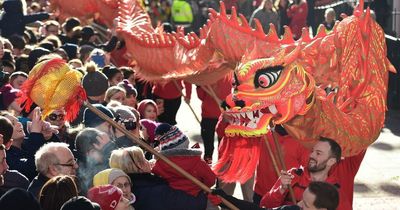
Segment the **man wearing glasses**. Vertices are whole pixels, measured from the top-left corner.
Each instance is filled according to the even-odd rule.
[[[35,157],[35,163],[38,174],[30,184],[27,190],[32,193],[34,196],[38,197],[39,192],[42,187],[47,181],[53,177],[60,175],[69,175],[73,176],[76,175],[76,170],[78,169],[78,165],[74,156],[66,143],[51,142],[44,145],[36,152]]]

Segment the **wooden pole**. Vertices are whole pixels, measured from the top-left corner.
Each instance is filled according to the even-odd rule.
[[[276,127],[271,127],[271,131],[273,136],[274,141],[277,153],[278,153],[278,158],[281,165],[283,171],[287,171],[287,170],[284,159],[282,150],[279,142],[276,135],[275,128]],[[291,185],[288,186],[288,187],[291,198],[295,206],[297,202],[295,196],[293,189]]]
[[[99,110],[87,101],[86,100],[85,105],[85,106],[94,113],[101,118],[123,133],[128,137],[133,140],[140,146],[144,148],[163,161],[171,167],[173,168],[183,176],[191,181],[202,189],[208,193],[211,193],[211,189],[209,188],[200,181],[187,172],[163,155],[159,153],[153,148],[149,145],[137,138],[130,132],[123,127],[105,114]],[[235,210],[239,210],[238,208],[224,198],[220,197],[222,201],[225,205],[231,209]]]
[[[195,117],[198,123],[200,124],[201,122],[199,118],[195,112],[193,108],[190,104],[190,103],[185,100],[184,100],[185,102],[189,107],[191,111]],[[184,96],[182,97],[186,98],[186,96],[182,91],[182,89],[181,89],[176,81],[177,80],[172,80],[175,86],[178,90],[179,92],[180,90],[181,96]]]
[[[276,160],[275,156],[268,141],[268,139],[265,134],[263,137],[265,143],[267,147],[268,152],[272,161],[274,169],[277,175],[277,177],[280,177],[280,171],[278,166]]]

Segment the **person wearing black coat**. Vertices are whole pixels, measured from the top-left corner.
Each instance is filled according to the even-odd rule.
[[[28,15],[23,15],[23,6],[21,0],[6,0],[3,4],[4,11],[0,18],[0,24],[1,36],[8,38],[15,34],[22,36],[24,35],[25,26],[30,23],[37,21],[48,19],[51,16],[47,13],[40,13]]]

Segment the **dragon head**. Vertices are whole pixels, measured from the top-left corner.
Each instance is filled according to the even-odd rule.
[[[250,59],[246,55],[242,60],[241,64],[235,69],[235,77],[234,92],[225,99],[229,108],[226,113],[230,125],[225,130],[226,135],[231,136],[257,137],[268,133],[270,123],[279,124],[285,123],[296,115],[303,115],[310,109],[314,101],[314,95],[315,81],[299,58],[301,46],[291,46],[279,50],[272,56],[268,58]]]

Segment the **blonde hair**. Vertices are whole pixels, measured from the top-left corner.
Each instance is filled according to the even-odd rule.
[[[118,86],[113,86],[108,88],[105,94],[105,100],[108,104],[109,103],[112,96],[119,92],[123,92],[126,98],[126,93],[125,89],[122,88]]]
[[[126,173],[147,173],[151,172],[150,163],[145,159],[144,154],[141,148],[136,146],[131,146],[133,147],[124,148],[112,151],[109,161],[109,164],[111,168],[118,168],[122,170]]]

